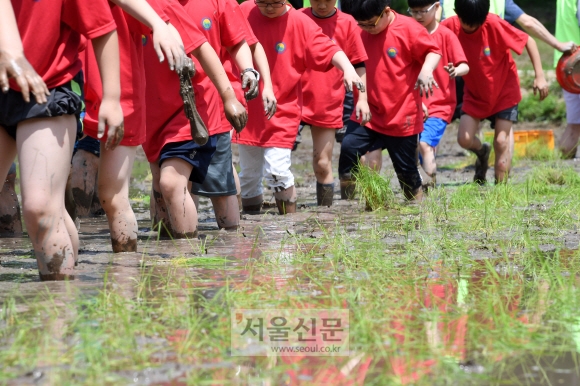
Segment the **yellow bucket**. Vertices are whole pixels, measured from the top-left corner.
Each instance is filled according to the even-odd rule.
[[[514,156],[522,158],[528,155],[528,147],[532,144],[536,146],[538,145],[545,146],[552,151],[555,147],[555,143],[553,130],[520,130],[514,131]],[[494,131],[484,131],[484,142],[493,143],[494,135]]]

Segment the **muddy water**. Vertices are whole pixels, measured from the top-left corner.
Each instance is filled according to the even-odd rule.
[[[341,293],[346,287],[331,282],[332,269],[324,264],[317,264],[317,255],[332,254],[325,246],[291,243],[293,236],[315,240],[323,238],[326,232],[342,225],[354,239],[363,239],[374,223],[389,221],[388,216],[365,213],[359,203],[342,201],[336,193],[333,208],[317,208],[314,175],[311,169],[311,144],[308,131],[303,134],[304,141],[293,155],[293,169],[297,178],[299,213],[281,218],[277,216],[273,198],[262,215],[243,215],[239,232],[219,231],[208,199],[200,199],[200,240],[163,240],[152,232],[146,199],[151,187],[144,160],[138,164],[131,191],[139,225],[138,253],[112,254],[105,217],[83,219],[80,226],[81,251],[74,282],[40,282],[30,242],[26,237],[0,239],[0,303],[12,297],[17,298],[16,309],[25,311],[46,291],[63,298],[96,296],[106,283],[128,299],[136,297],[135,284],[146,274],[151,276],[157,296],[164,297],[162,283],[176,258],[221,258],[220,266],[188,266],[175,272],[173,278],[186,277],[195,283],[194,295],[205,301],[219,295],[221,288],[252,285],[254,290],[264,286],[297,299],[310,299],[311,304],[325,306],[326,301],[319,290],[313,288],[300,263],[294,261],[313,251],[312,263],[304,264],[304,269],[315,268],[330,278],[325,285]],[[387,355],[355,350],[349,358],[334,361],[308,357],[293,361],[264,361],[250,358],[234,359],[218,355],[197,358],[189,363],[179,360],[173,348],[158,351],[152,359],[153,365],[144,369],[115,371],[124,384],[181,384],[193,372],[203,372],[218,385],[231,380],[237,384],[434,384],[488,384],[502,382],[513,384],[580,384],[577,353],[553,337],[546,341],[546,347],[561,345],[563,349],[541,355],[521,349],[529,342],[516,340],[509,356],[506,349],[495,355],[493,367],[483,367],[481,358],[490,356],[484,350],[493,347],[494,329],[499,322],[468,313],[469,305],[462,304],[460,299],[485,287],[485,292],[492,286],[503,292],[501,280],[489,282],[486,269],[471,268],[469,276],[459,275],[454,268],[443,265],[435,269],[419,265],[418,271],[426,277],[421,283],[410,285],[408,290],[419,294],[423,304],[412,303],[400,305],[399,316],[391,319],[386,326],[393,338],[385,347],[397,347]],[[500,278],[510,278],[510,289],[502,299],[510,317],[532,328],[538,324],[563,322],[558,320],[541,322],[543,311],[542,306],[527,310],[523,301],[544,292],[542,283],[530,285],[509,262],[495,265]],[[472,179],[473,168],[444,168],[465,160],[463,152],[455,143],[455,132],[450,129],[440,148],[438,182],[451,189]],[[15,384],[50,383],[51,367],[38,366],[35,370],[18,374],[10,381]],[[578,233],[568,229],[562,239],[567,252],[558,254],[562,258],[577,259]],[[419,348],[417,334],[425,334],[428,342],[444,342],[447,350],[435,355]],[[405,235],[385,235],[386,253],[397,254],[404,249]],[[446,316],[433,323],[417,323],[425,309],[436,309]],[[162,347],[184,339],[185,330],[177,330],[157,343]],[[475,264],[494,258],[494,251],[471,251]],[[350,273],[352,282],[368,280],[369,274],[362,270]],[[527,163],[519,163],[513,172],[517,180],[530,167]],[[252,265],[272,263],[271,268],[252,273]],[[397,292],[382,296],[394,299],[403,298],[404,285]],[[547,256],[553,256],[555,247],[547,243],[541,246]],[[383,163],[386,170],[393,170],[386,154]],[[571,337],[580,343],[580,328]],[[394,180],[393,187],[400,199],[399,188]],[[405,269],[401,266],[401,280],[405,280]],[[144,338],[149,346],[155,338]],[[481,330],[489,331],[489,336],[479,334]],[[567,318],[580,318],[580,312]],[[338,150],[336,145],[334,155],[337,162]],[[580,165],[570,160],[578,171]]]

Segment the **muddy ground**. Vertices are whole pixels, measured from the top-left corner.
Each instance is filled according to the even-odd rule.
[[[112,254],[106,219],[102,217],[81,219],[80,236],[81,245],[79,265],[76,269],[76,280],[69,282],[39,282],[36,263],[31,252],[31,245],[26,236],[0,239],[0,304],[10,297],[17,296],[16,309],[26,310],[39,294],[49,290],[53,294],[60,294],[65,302],[72,296],[82,296],[95,294],[103,288],[105,274],[114,279],[115,285],[128,296],[134,296],[133,285],[139,277],[144,260],[162,262],[168,262],[177,257],[225,257],[239,267],[269,251],[280,250],[282,241],[287,234],[309,234],[313,239],[320,236],[320,225],[332,227],[337,218],[347,225],[350,217],[358,222],[364,207],[357,201],[341,201],[338,186],[335,190],[335,205],[330,208],[316,208],[315,180],[311,165],[311,153],[312,145],[309,131],[305,130],[302,135],[303,141],[293,155],[292,166],[298,190],[299,214],[282,217],[278,216],[274,207],[264,210],[264,214],[255,216],[243,215],[239,232],[218,231],[209,200],[202,199],[200,205],[200,240],[157,240],[157,235],[150,231],[151,227],[146,197],[150,190],[150,180],[143,171],[146,167],[144,156],[140,158],[132,188],[134,207],[139,223],[139,236],[138,253]],[[450,125],[440,146],[437,161],[439,166],[438,183],[451,188],[473,181],[473,166],[464,166],[468,159],[465,152],[456,144],[457,125]],[[188,271],[211,293],[212,288],[220,288],[226,280],[241,281],[247,279],[242,270],[232,277],[225,271],[202,268]],[[136,383],[156,384],[173,380],[161,369],[149,373],[127,374],[127,380],[142,380]],[[512,175],[515,180],[521,180],[530,167],[539,162],[522,160],[515,163]],[[571,232],[565,236],[566,249],[578,249],[579,237]],[[33,383],[38,374],[30,373],[15,379],[15,383]],[[392,166],[387,154],[383,154],[383,173],[392,173]],[[580,173],[580,163],[577,159],[564,162]],[[541,125],[519,124],[515,129],[538,128],[547,128]],[[340,147],[336,145],[334,151],[334,164],[335,177]],[[398,200],[402,201],[402,196],[395,180],[391,182]],[[174,363],[171,373],[189,371]],[[564,127],[551,127],[559,137]],[[493,167],[488,172],[488,181],[493,179]],[[287,252],[290,257],[293,251],[291,247]],[[39,373],[48,370],[40,368]],[[370,222],[373,215],[368,214]]]

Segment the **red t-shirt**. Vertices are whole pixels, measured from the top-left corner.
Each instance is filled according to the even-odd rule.
[[[515,63],[510,53],[510,49],[521,55],[528,40],[527,34],[513,27],[496,15],[489,14],[483,25],[472,34],[468,34],[463,31],[457,16],[444,20],[442,24],[450,29],[459,39],[469,63],[470,71],[464,78],[465,84],[465,92],[462,110],[467,114],[478,119],[483,119],[518,104],[521,99],[519,80]]]
[[[236,65],[229,54],[226,48],[222,47],[220,54],[221,60],[237,98],[243,105],[247,107],[245,97],[245,93],[242,87],[240,75],[241,70]],[[236,0],[228,0],[231,4],[237,15],[242,20],[245,32],[245,37],[246,43],[251,46],[259,42],[258,41],[253,32],[247,20],[243,14]],[[231,130],[232,127],[225,115],[223,104],[220,98],[220,103],[222,123],[224,130]]]
[[[312,20],[302,13],[291,8],[282,16],[275,18],[264,17],[254,3],[247,1],[241,7],[249,22],[256,36],[264,48],[270,67],[274,93],[277,99],[278,105],[277,112],[271,120],[267,120],[264,114],[263,101],[259,98],[249,102],[249,117],[247,127],[233,140],[240,144],[263,147],[292,148],[297,132],[301,116],[301,106],[299,102],[299,97],[301,93],[301,76],[308,68],[320,71],[325,71],[331,68],[332,57],[341,49],[332,42]]]
[[[147,111],[147,140],[143,147],[150,162],[156,162],[164,145],[170,143],[192,140],[189,122],[183,111],[183,102],[179,93],[179,80],[178,76],[152,59],[154,51],[151,45],[145,45],[145,65],[147,81],[147,105],[152,107]],[[194,23],[190,28],[190,34],[199,34],[198,47],[207,40],[219,56],[221,46],[234,46],[244,39],[245,35],[242,20],[235,13],[235,9],[228,0],[190,0],[181,2],[183,9],[183,14],[187,15]],[[197,60],[192,58],[195,64],[196,72],[193,82],[197,110],[208,128],[210,135],[214,135],[226,132],[231,128],[224,128],[220,114],[223,110],[219,93]]]
[[[137,146],[143,144],[145,140],[145,77],[143,59],[143,46],[150,38],[150,29],[125,12],[119,7],[111,3],[111,11],[116,22],[119,45],[121,93],[120,100],[123,112],[125,132],[123,139],[120,144],[124,146]],[[98,132],[98,115],[102,99],[102,82],[95,54],[91,44],[85,51],[84,67],[85,75],[85,94],[86,114],[83,122],[85,134],[93,138],[97,138]],[[148,0],[148,2],[164,21],[169,21],[157,0]],[[101,141],[107,141],[107,130]]]
[[[342,116],[345,91],[342,72],[335,67],[326,72],[315,71],[309,69],[302,75],[302,93],[303,97],[302,120],[309,124],[330,129],[335,128],[341,128],[343,124]],[[325,18],[316,17],[313,13],[311,7],[300,10],[321,27],[323,32],[343,50],[352,64],[358,64],[368,59],[364,46],[360,37],[359,27],[353,17],[338,10],[333,16]]]
[[[436,43],[424,27],[411,18],[394,13],[395,18],[385,30],[375,36],[362,30],[361,37],[369,58],[366,62],[368,102],[372,116],[372,121],[365,126],[384,135],[401,137],[414,135],[423,132],[423,113],[421,107],[421,98],[418,92],[414,88],[427,54],[432,53],[440,54],[441,52]],[[352,113],[351,120],[356,121],[356,112]]]
[[[434,77],[439,87],[432,96],[423,100],[428,109],[430,117],[437,117],[449,123],[451,121],[457,103],[456,88],[456,83],[455,79],[451,79],[448,72],[443,68],[449,63],[453,63],[455,67],[462,63],[466,63],[467,60],[457,37],[446,27],[439,25],[435,32],[431,35],[441,50],[442,57],[437,67],[434,72]]]
[[[11,1],[17,19],[17,23],[26,56],[31,65],[42,78],[50,90],[71,81],[81,69],[82,64],[79,58],[78,49],[81,43],[81,34],[90,40],[114,31],[116,27],[107,2],[103,0],[88,1],[84,0],[19,1]],[[13,90],[20,91],[16,83],[11,79],[10,86]]]

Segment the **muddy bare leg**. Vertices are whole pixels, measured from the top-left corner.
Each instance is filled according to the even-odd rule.
[[[239,227],[240,214],[238,200],[236,194],[231,196],[211,197],[212,204],[213,206],[217,224],[220,229],[235,230]]]
[[[0,235],[7,235],[22,234],[22,222],[19,202],[15,190],[16,169],[15,164],[13,164],[4,183],[0,192]]]
[[[568,124],[558,143],[558,147],[561,153],[563,158],[568,159],[573,159],[576,155],[578,147],[578,143],[580,138],[580,124]]]
[[[281,215],[293,213],[296,213],[296,202],[297,198],[295,186],[292,186],[286,189],[274,193],[274,194],[279,212]]]
[[[41,280],[61,280],[74,277],[75,251],[65,221],[64,196],[76,130],[76,121],[74,116],[67,115],[58,117],[41,119],[32,119],[21,122],[18,127],[17,136],[18,152],[22,178],[23,215],[33,246],[39,269]]]
[[[80,217],[85,217],[90,215],[94,196],[96,191],[98,177],[99,157],[85,150],[79,149],[73,157],[71,183],[72,191],[77,209],[77,215]]]
[[[161,166],[160,185],[161,192],[165,201],[174,237],[179,238],[190,238],[197,237],[198,220],[198,216],[196,208],[188,188],[189,177],[193,168],[192,165],[178,158],[171,158],[164,161]]]
[[[130,178],[136,152],[136,147],[119,146],[114,150],[107,150],[102,142],[101,147],[101,155],[99,160],[98,185],[98,193],[101,204],[106,214],[111,235],[112,247],[114,253],[126,252],[136,252],[137,248],[137,234],[138,230],[136,218],[129,201],[129,186]]]
[[[510,136],[512,132],[512,121],[497,118],[496,123],[494,140],[495,160],[495,179],[496,183],[507,182],[510,170],[511,170],[512,154],[512,150],[510,144]]]

